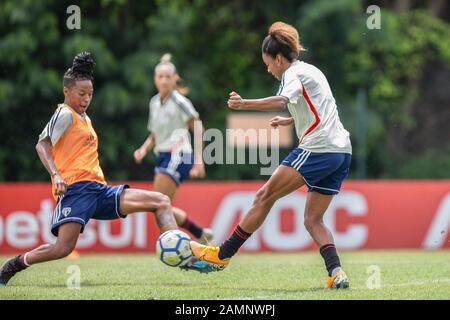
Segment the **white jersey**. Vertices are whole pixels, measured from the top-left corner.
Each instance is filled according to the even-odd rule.
[[[294,120],[296,132],[299,139],[299,147],[308,151],[315,152],[325,152],[352,153],[352,148],[349,136],[349,132],[345,130],[339,118],[336,103],[327,80],[323,73],[313,65],[297,60],[284,72],[277,95],[283,96],[289,99],[287,106],[290,113]]]
[[[180,152],[191,153],[192,149],[188,127],[188,123],[191,119],[200,117],[188,98],[174,90],[161,104],[160,94],[155,95],[150,101],[149,106],[149,111],[148,130],[154,134],[155,140],[155,146],[154,151],[157,155],[160,152]]]

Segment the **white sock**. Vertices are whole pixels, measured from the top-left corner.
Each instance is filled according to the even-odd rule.
[[[28,267],[30,266],[27,261],[27,255],[30,253],[28,252],[24,254],[24,256],[23,260],[24,264]]]

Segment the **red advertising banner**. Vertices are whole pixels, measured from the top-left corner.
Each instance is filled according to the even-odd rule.
[[[412,248],[435,249],[450,248],[450,181],[441,180],[437,181],[349,181],[344,184],[340,194],[334,198],[324,218],[325,223],[333,232],[337,246],[342,250],[374,249],[383,248]],[[53,243],[55,239],[50,232],[51,219],[55,203],[51,195],[51,185],[47,183],[2,183],[0,187],[0,254],[9,254],[29,250],[43,243]],[[241,217],[251,205],[256,192],[264,182],[187,182],[180,187],[173,205],[184,209],[195,222],[213,228],[218,244],[231,233]],[[315,245],[304,226],[303,212],[306,199],[306,192],[303,188],[297,192],[280,199],[273,207],[262,227],[246,242],[242,250],[247,252],[270,251],[299,251],[313,249]],[[81,252],[154,252],[158,232],[151,213],[137,213],[120,220],[106,221],[90,220],[84,232],[79,238],[77,249]],[[151,190],[151,183],[131,182],[132,187]]]

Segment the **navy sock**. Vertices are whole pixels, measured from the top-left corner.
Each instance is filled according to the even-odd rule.
[[[191,233],[197,238],[199,238],[201,237],[203,232],[203,228],[194,223],[193,221],[189,220],[190,219],[186,217],[186,219],[182,226],[181,227],[187,230]]]
[[[246,232],[238,225],[235,229],[232,235],[220,246],[219,255],[219,259],[223,260],[232,257],[239,249],[244,243],[251,235],[253,233],[248,233]]]
[[[328,275],[331,276],[334,269],[338,267],[341,267],[340,261],[337,253],[335,245],[331,243],[332,244],[327,244],[323,245],[320,249],[320,253],[323,258],[325,262],[326,268],[328,272]]]

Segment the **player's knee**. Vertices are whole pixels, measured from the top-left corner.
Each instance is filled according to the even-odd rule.
[[[304,225],[305,227],[308,231],[312,230],[314,227],[321,223],[321,219],[319,219],[313,218],[306,216],[304,221]]]
[[[253,204],[255,206],[270,207],[273,203],[271,192],[267,187],[263,187],[257,191]]]
[[[59,259],[64,258],[70,254],[74,249],[74,245],[68,244],[56,244],[53,250],[55,258]]]
[[[158,197],[158,208],[165,211],[171,208],[171,202],[169,197],[161,193]]]

